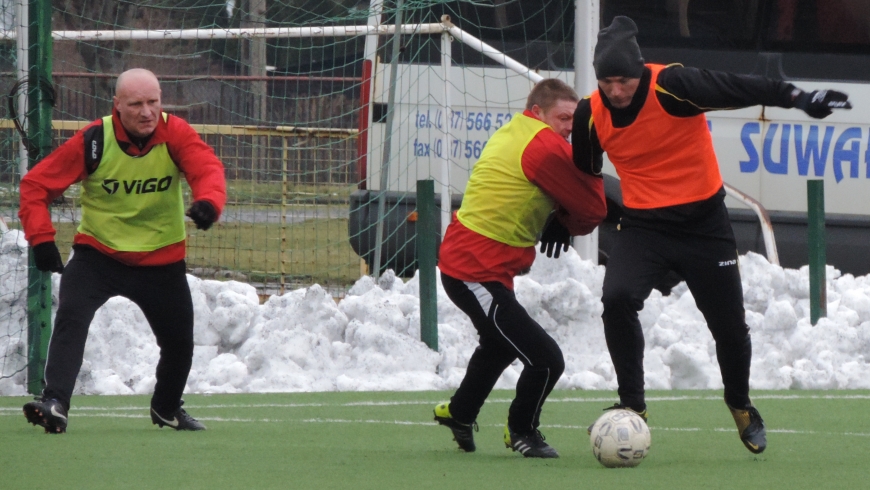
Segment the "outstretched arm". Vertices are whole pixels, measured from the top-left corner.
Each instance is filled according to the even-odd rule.
[[[735,109],[759,105],[789,108],[795,107],[803,110],[812,117],[821,118],[830,114],[831,109],[841,108],[846,109],[852,108],[847,95],[837,91],[805,92],[790,83],[754,75],[744,75],[672,65],[662,70],[657,79],[656,94],[659,101],[669,114],[680,117],[687,117],[714,110]]]

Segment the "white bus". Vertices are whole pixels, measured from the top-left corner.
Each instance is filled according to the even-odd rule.
[[[807,180],[824,179],[826,218],[827,262],[845,273],[870,274],[870,137],[870,0],[600,0],[598,26],[607,26],[615,15],[629,15],[639,26],[638,41],[646,61],[786,79],[804,90],[831,88],[848,93],[854,107],[820,120],[811,119],[800,110],[762,107],[707,113],[724,182],[761,202],[772,221],[780,265],[794,269],[807,264]],[[445,104],[445,78],[435,37],[406,40],[398,65],[389,159],[384,157],[391,68],[387,58],[374,65],[365,182],[351,204],[351,236],[360,233],[353,248],[371,265],[375,241],[376,199],[382,188],[389,192],[384,234],[381,267],[413,270],[413,224],[405,218],[414,208],[413,193],[417,179],[434,178],[438,194],[448,174],[453,211],[458,207],[467,177],[489,135],[522,109],[532,81],[518,73],[510,71],[456,41],[451,43],[452,65],[447,73],[449,104]],[[545,1],[523,0],[486,5],[462,3],[444,4],[454,23],[542,76],[561,78],[574,85],[574,30],[574,0]],[[766,253],[760,225],[755,212],[733,198],[727,200],[740,252]],[[605,263],[612,233],[618,220],[621,196],[613,167],[605,164],[609,217],[599,230],[599,262]],[[405,18],[415,21],[413,11]]]

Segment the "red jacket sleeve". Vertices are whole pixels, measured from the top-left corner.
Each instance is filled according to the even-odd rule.
[[[193,194],[193,200],[205,200],[214,206],[219,217],[226,202],[226,186],[224,168],[223,164],[217,157],[214,151],[187,122],[177,117],[169,117],[169,150],[174,160],[184,174]]]
[[[20,183],[20,195],[19,216],[26,238],[31,246],[54,240],[56,232],[52,224],[49,208],[50,203],[72,185],[85,179],[87,175],[84,157],[84,131],[95,125],[101,125],[103,121],[99,120],[88,125],[47,156],[25,174]]]
[[[574,164],[571,145],[563,138],[552,130],[544,129],[537,134],[525,149],[522,158],[522,166],[526,177],[556,201],[559,211],[558,217],[573,236],[589,234],[602,222],[606,215],[606,202],[604,192],[603,179],[582,173]]]

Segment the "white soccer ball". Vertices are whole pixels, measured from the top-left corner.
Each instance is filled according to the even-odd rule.
[[[600,463],[608,468],[623,467],[633,467],[639,465],[648,453],[651,442],[650,431],[643,418],[630,410],[620,409],[606,411],[593,425],[590,434],[590,438],[593,454]]]

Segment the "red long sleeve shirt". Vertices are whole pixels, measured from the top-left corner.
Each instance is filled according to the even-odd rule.
[[[20,186],[20,204],[19,215],[26,238],[31,246],[54,240],[56,232],[52,224],[48,206],[72,185],[88,177],[85,161],[84,132],[94,126],[103,126],[101,119],[93,122],[81,130],[41,161],[23,177]],[[223,165],[213,151],[187,122],[180,118],[170,115],[166,120],[160,118],[157,127],[142,149],[132,142],[121,124],[117,112],[113,110],[112,118],[115,135],[119,145],[130,156],[146,155],[155,145],[166,143],[171,157],[185,177],[193,193],[193,200],[204,200],[213,205],[219,216],[226,201],[226,187]],[[90,236],[78,232],[74,238],[74,244],[85,244],[128,265],[137,266],[165,265],[184,259],[186,253],[184,240],[149,252],[124,252],[111,249]]]
[[[556,202],[559,218],[573,236],[585,235],[594,230],[606,215],[606,203],[602,179],[582,172],[574,165],[571,145],[557,133],[548,128],[539,132],[526,147],[521,158],[522,169],[527,179],[539,188]],[[530,268],[536,256],[535,247],[514,247],[481,235],[465,227],[454,218],[447,230],[439,252],[439,269],[453,278],[471,282],[483,282],[498,281],[513,290],[513,277]],[[534,114],[527,110],[524,115],[535,118]]]

